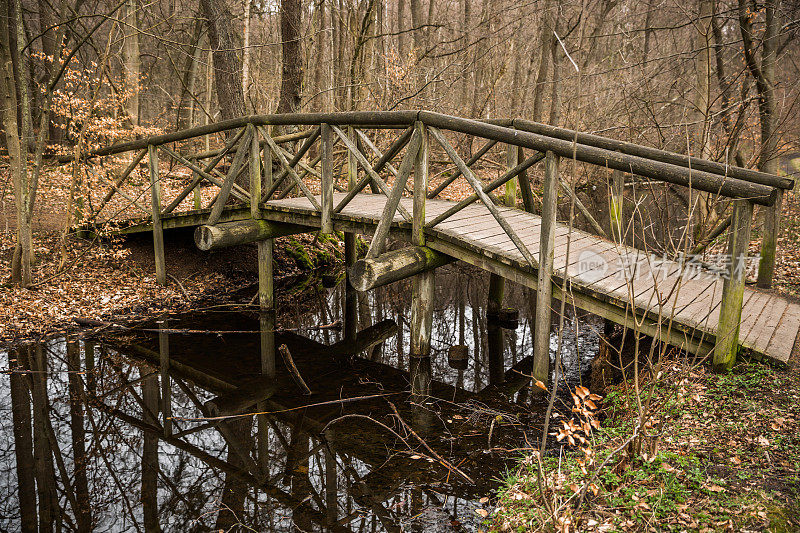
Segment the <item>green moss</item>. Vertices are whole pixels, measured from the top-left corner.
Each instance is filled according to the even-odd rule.
[[[308,248],[294,238],[290,238],[287,243],[286,250],[287,254],[293,259],[299,268],[306,270],[312,270],[315,266],[308,252]]]

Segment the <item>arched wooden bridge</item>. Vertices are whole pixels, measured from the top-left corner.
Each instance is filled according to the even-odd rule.
[[[774,268],[775,245],[782,193],[794,185],[790,179],[523,120],[476,121],[423,111],[402,111],[252,116],[111,146],[89,154],[93,159],[133,152],[133,158],[87,221],[94,225],[111,221],[102,212],[114,195],[121,195],[130,205],[149,212],[143,219],[113,217],[119,234],[153,232],[158,280],[166,283],[163,230],[197,226],[197,244],[206,249],[248,242],[259,242],[261,305],[272,308],[272,237],[303,232],[345,232],[346,253],[354,286],[363,289],[413,275],[412,354],[428,354],[435,267],[457,258],[538,292],[534,339],[534,377],[548,378],[551,296],[701,356],[711,355],[716,367],[729,368],[740,349],[784,363],[799,343],[800,305],[780,295],[745,286],[745,271],[754,205],[766,206],[761,270]],[[728,264],[718,273],[699,267],[692,261],[670,260],[621,244],[629,222],[622,213],[622,175],[690,187],[690,198],[700,192],[732,205],[732,216],[712,232],[718,236],[729,226]],[[612,218],[610,238],[577,198],[575,211],[589,220],[596,233],[578,230],[555,216],[558,190],[575,195],[559,178],[559,159],[572,159],[614,171],[609,192]],[[471,168],[498,145],[505,147],[507,171],[488,184],[476,177]],[[161,195],[165,159],[191,169],[193,177],[173,199]],[[188,156],[177,146],[209,134],[226,133],[225,147]],[[485,144],[466,162],[452,146],[453,134],[483,139]],[[545,170],[539,210],[526,170],[544,159]],[[445,154],[451,170],[434,180],[429,176],[429,149]],[[441,199],[441,192],[458,179],[466,181],[473,194],[459,201]],[[373,234],[367,257],[355,265],[354,235]],[[149,181],[132,190],[126,183],[145,158],[149,169]],[[410,242],[414,246],[399,252],[384,252],[388,236]],[[209,205],[203,206],[198,186],[212,184],[219,190]],[[224,161],[230,162],[224,175],[217,167]],[[503,186],[503,200],[492,194]],[[518,193],[524,209],[517,208]],[[147,192],[149,202],[139,200]]]

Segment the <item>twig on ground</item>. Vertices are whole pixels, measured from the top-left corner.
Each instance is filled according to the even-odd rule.
[[[191,299],[185,288],[182,284],[178,278],[171,274],[167,273],[167,276],[173,280],[177,285],[185,297],[187,301],[190,301]]]
[[[312,392],[304,381],[295,364],[288,348],[284,343],[279,348],[279,350],[289,371],[297,385],[302,389],[305,395],[311,395]]]

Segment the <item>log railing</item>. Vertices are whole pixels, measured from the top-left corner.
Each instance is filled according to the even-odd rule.
[[[626,174],[683,186],[733,200],[735,213],[730,217],[729,272],[724,284],[715,362],[727,366],[737,347],[744,277],[739,275],[747,250],[754,204],[767,207],[768,220],[778,219],[782,192],[794,186],[792,180],[751,170],[518,119],[486,121],[473,120],[422,111],[266,115],[251,116],[111,146],[88,154],[87,159],[129,152],[135,155],[102,199],[91,218],[95,220],[116,193],[141,209],[148,209],[136,196],[122,192],[122,186],[146,156],[149,170],[150,206],[157,255],[163,259],[162,218],[172,214],[189,195],[194,193],[194,208],[211,208],[205,223],[216,224],[231,201],[249,205],[253,219],[261,218],[262,203],[295,193],[305,198],[321,216],[320,231],[332,233],[336,217],[366,188],[388,198],[366,256],[376,258],[384,252],[390,229],[397,213],[411,226],[411,243],[424,246],[426,233],[477,201],[486,207],[532,269],[538,271],[539,291],[548,294],[553,272],[553,245],[558,189],[572,197],[579,212],[600,236],[606,233],[567,184],[558,178],[559,159],[572,159],[613,170],[611,197],[611,238],[622,240],[622,175]],[[531,253],[506,219],[493,193],[505,185],[508,202],[516,207],[517,185],[526,210],[534,210],[534,196],[526,171],[542,160],[546,161],[541,202],[542,226],[538,255]],[[193,171],[191,181],[167,202],[163,199],[158,154]],[[437,197],[459,178],[463,178],[473,192],[433,218],[425,216],[426,201]],[[477,177],[473,168],[499,144],[506,146],[506,172],[487,184]],[[193,154],[182,154],[173,144],[214,133],[224,133],[227,139],[222,148]],[[428,156],[431,146],[444,153],[453,172],[434,187],[429,187]],[[465,161],[448,139],[447,134],[469,135],[482,140],[481,148]],[[776,224],[768,225],[774,235],[766,235],[762,269],[770,270],[774,264]],[[211,204],[200,206],[198,186],[208,183],[219,189]],[[395,139],[382,150],[369,131],[393,132]],[[273,136],[268,129],[275,126],[299,128],[297,132]],[[400,203],[403,196],[413,196],[411,213]],[[334,190],[347,191],[344,197],[334,203]],[[156,272],[160,282],[166,282],[163,267]],[[218,168],[223,161],[230,162],[224,173]],[[347,186],[336,184],[346,178]],[[534,151],[525,157],[524,150]]]

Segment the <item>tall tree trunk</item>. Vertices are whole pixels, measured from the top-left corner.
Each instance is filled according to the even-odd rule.
[[[317,0],[315,7],[315,25],[317,33],[316,42],[316,49],[314,67],[314,89],[315,93],[312,108],[317,111],[328,111],[327,103],[328,95],[327,91],[326,62],[328,34],[328,28],[326,22],[325,0]]]
[[[24,368],[20,363],[26,359],[23,355],[23,350],[29,349],[21,347],[17,349],[16,362],[12,362],[13,351],[8,351],[9,361],[9,366],[12,370],[9,376],[15,455],[21,531],[25,533],[37,533],[37,519],[36,494],[31,417],[31,400],[26,389],[21,372]]]
[[[56,517],[59,512],[58,500],[55,492],[56,482],[52,451],[47,432],[45,416],[50,412],[49,403],[47,395],[47,363],[41,346],[37,345],[32,352],[30,368],[34,371],[30,377],[30,387],[33,404],[33,414],[34,458],[39,506],[39,533],[52,531],[55,525]]]
[[[152,432],[144,431],[143,436],[141,488],[141,497],[143,513],[144,528],[146,533],[156,533],[160,532],[157,491],[159,467],[158,448],[158,435]],[[143,410],[143,421],[152,425],[158,425],[159,385],[157,376],[153,375],[144,379],[141,386],[143,402],[149,411]],[[140,374],[147,372],[146,368],[140,368]]]
[[[695,155],[704,159],[710,159],[711,100],[710,92],[712,41],[712,14],[713,0],[701,0],[696,27],[697,31],[695,37],[694,48],[698,54],[695,60],[695,80],[694,103],[696,125],[695,134],[696,143]],[[705,228],[713,226],[715,218],[712,205],[713,195],[698,192],[700,199],[695,217],[694,239],[696,243],[704,237]]]
[[[220,531],[229,531],[243,520],[244,506],[249,488],[248,484],[237,476],[226,474],[221,499],[221,508],[217,515],[215,530]],[[228,441],[227,462],[234,466],[246,471],[248,466],[239,454],[252,449],[251,431],[252,417],[243,417],[234,420],[220,422],[226,426],[224,433]]]
[[[80,356],[80,344],[75,341],[69,341],[67,345],[68,382],[70,409],[70,424],[74,470],[73,477],[73,486],[78,507],[75,511],[78,533],[88,532],[92,531],[91,504],[87,476],[87,456],[85,446],[84,412],[83,408],[84,392],[80,374],[81,369]]]
[[[245,103],[246,108],[247,106],[247,99],[250,79],[250,67],[249,67],[251,52],[250,53],[251,30],[251,22],[252,0],[245,0],[244,11],[244,39],[242,57],[242,86]]]
[[[413,37],[415,60],[414,68],[416,76],[416,90],[422,92],[422,88],[425,81],[425,77],[421,67],[421,62],[422,56],[425,52],[425,35],[421,27],[425,21],[423,13],[422,0],[410,0],[411,18]]]
[[[189,52],[186,56],[186,61],[183,73],[183,78],[181,90],[181,96],[178,107],[177,126],[178,130],[189,128],[193,125],[193,117],[197,95],[196,91],[201,50],[202,30],[202,26],[199,21],[195,25],[195,29],[193,33],[193,37]]]
[[[26,286],[32,283],[31,263],[32,259],[32,233],[29,212],[32,203],[27,160],[27,144],[29,136],[25,125],[30,123],[24,118],[28,109],[26,101],[27,91],[24,87],[28,84],[24,79],[20,82],[15,73],[14,56],[18,55],[17,38],[14,30],[16,26],[15,3],[10,1],[6,6],[9,11],[8,16],[0,16],[0,99],[2,99],[2,123],[9,157],[10,169],[14,192],[17,224],[17,245],[19,252],[15,250],[12,268],[12,282]],[[27,69],[18,69],[19,72],[27,72]],[[9,19],[13,22],[13,26],[9,25]],[[18,91],[21,96],[17,97]]]
[[[282,69],[280,95],[277,113],[292,113],[299,111],[301,100],[301,91],[303,74],[301,33],[302,23],[301,0],[281,0],[280,24],[282,47]]]
[[[404,18],[405,12],[406,0],[397,0],[397,9],[395,17],[396,19],[397,47],[398,57],[400,61],[404,61],[406,53],[406,38]]]
[[[200,4],[207,23],[209,42],[212,52],[217,98],[223,120],[239,117],[245,113],[244,95],[242,89],[242,63],[236,52],[239,46],[236,37],[236,27],[233,17],[224,0],[200,0]]]
[[[125,87],[127,92],[126,105],[126,111],[133,125],[137,126],[140,122],[140,100],[139,95],[140,73],[140,49],[137,10],[138,12],[137,0],[127,0],[123,10],[124,31],[122,56],[123,56]]]

